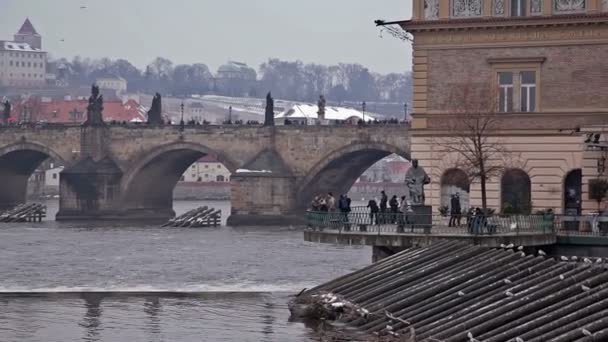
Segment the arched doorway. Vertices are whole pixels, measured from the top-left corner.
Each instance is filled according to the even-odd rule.
[[[508,169],[503,175],[501,181],[501,211],[505,214],[530,214],[532,208],[531,197],[531,180],[527,173],[520,169]]]
[[[447,207],[451,209],[451,200],[453,195],[458,194],[462,210],[467,210],[470,206],[470,185],[469,178],[463,170],[456,168],[445,170],[441,178],[441,199],[440,203],[442,207]]]
[[[564,183],[564,214],[569,215],[580,215],[582,210],[582,203],[581,199],[582,193],[582,169],[574,169],[569,172],[566,176]]]

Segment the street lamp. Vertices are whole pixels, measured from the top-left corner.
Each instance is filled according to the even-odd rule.
[[[229,124],[232,124],[232,106],[229,106],[228,121]]]
[[[404,116],[404,122],[406,122],[408,117],[408,105],[406,102],[404,105],[405,118]]]
[[[184,104],[182,101],[180,108],[181,106],[181,115],[180,126],[180,130],[183,131],[184,129],[184,124],[185,126],[184,119]]]
[[[365,123],[366,122],[365,117],[366,106],[366,102],[364,100],[362,103],[362,107],[363,123]]]

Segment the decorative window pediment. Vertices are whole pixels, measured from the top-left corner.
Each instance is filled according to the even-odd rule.
[[[453,17],[480,17],[482,14],[482,0],[452,0],[452,5],[451,12]]]
[[[554,11],[558,13],[578,12],[586,10],[586,0],[554,0]]]

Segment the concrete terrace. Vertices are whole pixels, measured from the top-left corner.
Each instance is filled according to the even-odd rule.
[[[324,318],[326,322],[324,331],[338,340],[361,341],[441,341],[445,342],[484,341],[492,342],[507,341],[545,342],[588,341],[608,341],[608,260],[599,258],[565,262],[546,257],[541,251],[538,256],[511,249],[491,249],[455,242],[439,242],[426,247],[411,248],[360,270],[319,286],[301,294],[289,306],[295,317]]]

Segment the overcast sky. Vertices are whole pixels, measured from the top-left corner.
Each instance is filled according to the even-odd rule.
[[[360,63],[377,72],[401,72],[411,69],[411,46],[386,34],[380,39],[378,30],[373,23],[375,19],[396,20],[410,18],[412,0],[143,0],[0,0],[0,39],[11,39],[26,17],[30,18],[37,31],[43,36],[43,47],[55,57],[70,57],[74,56],[124,58],[141,68],[158,56],[169,58],[176,64],[202,62],[214,70],[227,60],[242,61],[256,67],[269,57],[327,64],[341,62]]]

